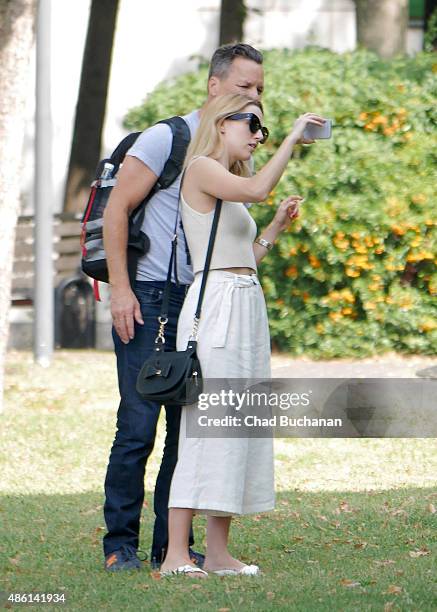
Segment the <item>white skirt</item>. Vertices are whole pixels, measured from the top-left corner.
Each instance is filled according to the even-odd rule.
[[[263,512],[274,508],[273,438],[187,438],[186,433],[190,420],[200,416],[196,404],[182,408],[178,460],[170,488],[169,507],[192,508],[197,512],[220,516]],[[239,275],[218,270],[209,272],[204,298],[199,328],[198,355],[201,365],[203,378],[270,378],[270,343],[267,314],[263,292],[256,275]],[[177,337],[177,350],[185,349],[192,329],[202,276],[199,272],[188,292],[179,319]]]

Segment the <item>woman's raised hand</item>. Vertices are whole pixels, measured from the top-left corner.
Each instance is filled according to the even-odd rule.
[[[291,222],[299,216],[299,209],[300,205],[304,200],[301,196],[295,195],[291,195],[282,201],[279,205],[275,214],[273,221],[278,227],[280,232],[286,229],[290,226]]]
[[[311,124],[316,125],[322,127],[327,120],[320,116],[313,113],[306,113],[299,116],[294,125],[292,130],[291,135],[296,141],[297,144],[311,144],[316,141],[312,139],[307,139],[303,138],[303,133],[307,125]]]

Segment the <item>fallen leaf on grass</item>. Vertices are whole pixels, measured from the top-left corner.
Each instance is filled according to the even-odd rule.
[[[86,516],[91,515],[95,513],[100,511],[102,509],[102,505],[100,505],[96,507],[85,511],[81,511],[80,513],[82,516]]]
[[[339,506],[340,511],[346,513],[351,513],[352,511],[352,510],[349,505],[346,501],[342,501]]]
[[[431,514],[435,514],[437,511],[435,506],[433,505],[435,504],[430,503],[428,506],[428,510]]]
[[[421,549],[414,551],[409,551],[409,556],[412,558],[416,558],[429,555],[430,554],[430,550],[426,548],[421,548]]]
[[[222,608],[218,609],[218,612],[229,612],[232,610],[229,608]]]
[[[360,543],[356,543],[354,546],[355,549],[365,549],[368,545],[368,543],[366,542],[358,542]]]
[[[389,585],[389,586],[385,592],[387,594],[399,594],[403,591],[402,587],[394,585]]]
[[[361,586],[361,583],[358,581],[356,581],[348,579],[342,579],[340,582],[341,585],[348,588],[353,588],[359,586]]]
[[[267,592],[267,598],[271,600],[274,599],[275,595],[275,593],[273,592]]]
[[[401,509],[394,509],[396,510],[392,510],[390,513],[391,516],[407,516],[407,512],[405,510]]]
[[[151,574],[150,575],[153,580],[161,580],[162,577],[159,571],[153,571],[149,573]]]
[[[19,561],[20,561],[19,555],[16,555],[16,556],[12,558],[8,558],[9,561],[12,565],[17,566],[19,565]]]
[[[374,562],[376,565],[385,566],[393,564],[395,564],[395,561],[390,559],[388,560],[381,560],[383,561],[375,560]]]

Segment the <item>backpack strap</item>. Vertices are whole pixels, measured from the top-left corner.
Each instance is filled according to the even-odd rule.
[[[133,145],[137,139],[141,132],[133,132],[128,135],[124,138],[120,142],[109,158],[102,159],[99,163],[96,169],[95,178],[97,180],[99,179],[102,173],[105,163],[110,162],[114,167],[112,174],[114,177],[118,171],[120,166],[124,160],[127,152]]]
[[[159,189],[166,189],[174,182],[181,172],[187,150],[191,137],[190,131],[186,121],[179,116],[175,116],[168,119],[163,120],[157,123],[163,123],[169,125],[172,131],[172,148],[169,157],[159,178],[157,183]]]
[[[179,116],[175,116],[170,118],[159,121],[156,125],[160,123],[168,125],[172,132],[172,145],[170,153],[162,172],[155,186],[155,192],[159,189],[167,189],[174,182],[181,172],[187,149],[191,139],[191,135],[190,130],[185,120]],[[126,155],[127,152],[133,145],[142,132],[133,132],[123,138],[111,155],[111,156],[100,161],[96,170],[95,178],[98,179],[101,175],[105,163],[108,162],[114,165],[113,176],[115,176]]]
[[[172,132],[172,145],[170,153],[162,172],[157,182],[149,193],[147,197],[141,202],[132,215],[132,220],[131,231],[134,236],[139,234],[143,222],[145,211],[145,205],[158,190],[163,189],[167,189],[177,178],[182,171],[183,164],[188,146],[190,142],[191,136],[190,130],[185,120],[178,116],[168,118],[157,123],[163,123],[168,125]],[[124,139],[114,152],[115,153],[121,146],[126,139]],[[139,133],[135,135],[138,137]]]

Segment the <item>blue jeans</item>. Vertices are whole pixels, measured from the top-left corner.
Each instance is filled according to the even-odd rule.
[[[144,325],[135,324],[135,338],[124,345],[113,328],[112,332],[117,360],[118,379],[121,400],[118,411],[116,436],[111,450],[106,476],[104,515],[108,531],[103,539],[104,555],[115,551],[123,544],[129,544],[138,549],[141,510],[144,498],[144,478],[146,462],[154,446],[157,423],[161,408],[159,404],[143,400],[136,391],[136,379],[142,364],[152,354],[158,327],[157,319],[159,315],[165,283],[157,281],[136,281],[135,293],[140,304]],[[154,492],[154,504],[155,520],[151,556],[161,560],[168,544],[168,502],[171,480],[177,460],[181,407],[166,407],[166,436],[162,460]],[[178,317],[185,297],[187,286],[177,286],[172,284],[168,320],[165,330],[166,350],[175,350]],[[192,532],[189,545],[193,544]]]

